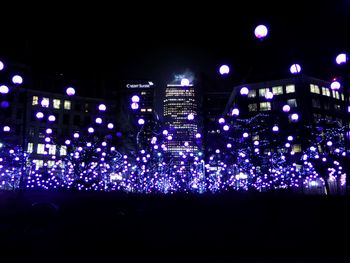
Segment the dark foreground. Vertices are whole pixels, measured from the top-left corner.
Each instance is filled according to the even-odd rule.
[[[22,193],[0,193],[0,262],[228,262],[350,262],[350,196],[306,196],[286,194],[234,193],[215,195],[148,195],[144,196],[138,195],[110,193],[69,193],[47,192],[26,192]]]

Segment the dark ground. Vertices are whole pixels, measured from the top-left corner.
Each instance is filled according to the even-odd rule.
[[[272,194],[252,193],[231,193],[216,195],[138,195],[114,193],[30,192],[17,193],[2,192],[0,196],[0,262],[147,262],[255,262],[350,262],[350,214],[350,196],[307,196],[276,193]]]

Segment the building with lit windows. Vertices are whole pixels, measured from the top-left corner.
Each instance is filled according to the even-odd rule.
[[[335,125],[338,127],[349,127],[349,100],[348,91],[343,87],[335,88],[331,89],[331,82],[303,75],[297,75],[292,78],[241,85],[234,87],[231,94],[223,114],[225,116],[232,116],[233,110],[239,110],[239,117],[245,119],[253,117],[259,114],[264,114],[268,116],[261,125],[279,125],[281,131],[287,131],[296,135],[292,145],[293,152],[297,153],[303,151],[303,145],[308,139],[309,134],[305,127],[314,127],[328,125]],[[265,136],[269,135],[268,131]]]
[[[194,85],[190,84],[186,85],[168,84],[165,91],[164,106],[163,114],[165,127],[166,129],[163,133],[166,137],[166,146],[168,154],[177,161],[189,155],[197,155],[202,149],[201,138],[202,140],[202,117],[200,113],[200,102],[198,98],[198,91]]]

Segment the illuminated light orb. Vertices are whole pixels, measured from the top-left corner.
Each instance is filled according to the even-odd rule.
[[[242,136],[244,137],[242,138],[246,138],[250,135],[246,132],[244,132]]]
[[[339,54],[338,54],[335,60],[337,61],[335,62],[339,65],[344,64],[348,61],[348,57],[347,54],[343,53]]]
[[[108,129],[113,129],[114,128],[114,124],[112,123],[108,123],[107,126]]]
[[[52,129],[51,128],[47,128],[46,131],[47,134],[52,134]]]
[[[223,118],[219,118],[219,121],[218,119],[219,124],[221,124],[225,123],[225,119]]]
[[[239,109],[235,108],[234,108],[231,113],[232,116],[238,116],[239,114]]]
[[[229,126],[228,125],[224,125],[223,128],[224,131],[228,131],[229,130]]]
[[[72,87],[68,87],[66,90],[66,94],[69,96],[71,96],[75,95],[75,89]]]
[[[23,82],[23,78],[19,75],[14,75],[12,78],[12,82],[15,84],[22,84]]]
[[[259,25],[255,28],[254,33],[256,37],[256,38],[261,39],[265,38],[267,36],[268,32],[268,30],[266,26],[264,25]]]
[[[329,146],[329,147],[333,145],[332,141],[327,141],[327,146]]]
[[[9,88],[5,85],[1,85],[0,88],[0,93],[3,94],[7,94],[9,92]]]
[[[243,96],[244,96],[248,95],[249,91],[250,90],[246,87],[242,87],[240,90],[240,94]]]
[[[138,124],[141,125],[143,125],[145,122],[145,120],[141,118],[138,120]]]
[[[301,66],[298,64],[292,64],[290,67],[290,73],[295,74],[297,74],[301,72]]]
[[[133,103],[137,103],[140,102],[140,97],[136,95],[132,96],[131,100]]]
[[[341,86],[340,82],[336,81],[338,80],[333,80],[330,86],[332,90],[339,90]]]
[[[1,101],[0,106],[2,108],[8,108],[10,105],[11,104],[7,101]]]
[[[71,141],[70,140],[66,140],[65,143],[66,145],[70,145]]]
[[[106,105],[104,104],[100,104],[98,107],[99,110],[102,111],[106,111]]]
[[[95,121],[97,124],[101,124],[102,122],[102,118],[98,117],[95,119]]]
[[[196,133],[195,137],[198,139],[201,138],[201,134],[200,133]]]
[[[4,64],[1,60],[0,62],[0,70],[1,72],[4,68]]]
[[[57,118],[53,115],[50,115],[48,118],[48,119],[50,122],[54,122],[56,119]]]
[[[182,78],[184,79],[181,79],[181,86],[189,86],[190,85],[190,81],[186,78]]]
[[[46,137],[45,139],[45,143],[46,141],[47,143],[51,141],[52,140],[48,137]]]
[[[172,140],[173,138],[170,134],[167,138],[168,140]]]
[[[232,148],[232,144],[231,143],[227,143],[226,147],[228,148]]]
[[[193,120],[194,118],[194,114],[191,113],[187,116],[188,120]]]
[[[49,100],[47,99],[42,99],[41,104],[42,107],[49,107]]]
[[[287,103],[286,105],[284,105],[282,109],[284,113],[285,112],[289,112],[291,108],[290,107]]]
[[[94,132],[94,128],[90,127],[89,126],[88,131],[89,133],[93,133]]]
[[[163,130],[162,134],[163,132],[163,135],[167,136],[165,135],[168,135],[168,131],[167,130]]]
[[[122,137],[122,132],[118,131],[116,134],[117,137]]]
[[[79,138],[80,137],[79,133],[74,133],[73,136],[75,138]]]
[[[259,141],[254,141],[254,145],[257,146],[259,145]]]
[[[151,144],[156,144],[157,140],[157,137],[152,137],[151,142]]]
[[[274,127],[273,125],[272,131],[277,132],[279,131],[279,128],[276,124]]]
[[[271,91],[269,91],[265,94],[265,98],[268,99],[272,99],[274,95],[273,94]]]
[[[221,152],[219,151],[221,150],[217,149],[216,148],[215,153],[219,154]]]
[[[10,132],[10,130],[11,130],[9,126],[4,126],[3,129],[4,132]]]
[[[131,109],[136,110],[139,108],[139,104],[135,102],[134,102],[132,103],[131,104]]]
[[[229,66],[227,65],[221,65],[219,69],[219,73],[222,75],[226,75],[229,74],[230,70]]]
[[[45,116],[44,115],[42,112],[37,112],[36,114],[36,118],[41,119]]]
[[[294,121],[298,121],[299,117],[300,116],[296,113],[295,113],[291,115],[291,120]]]
[[[186,146],[189,146],[189,144],[190,143],[186,142],[185,141],[184,146],[188,147]]]
[[[292,141],[294,139],[293,136],[288,136],[287,139],[288,141]]]

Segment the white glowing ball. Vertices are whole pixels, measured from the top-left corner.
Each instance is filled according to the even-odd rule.
[[[222,65],[221,67],[220,65],[219,72],[221,75],[225,75],[229,74],[230,70],[229,66],[227,65]]]
[[[79,133],[74,133],[73,136],[75,138],[79,138]]]
[[[273,94],[271,91],[269,91],[265,94],[265,98],[268,99],[272,99],[274,95]]]
[[[4,64],[1,60],[0,63],[0,71],[4,69]]]
[[[331,85],[331,89],[334,90],[339,90],[341,86],[340,82],[339,82],[335,80],[333,81],[332,81]]]
[[[18,75],[14,75],[12,78],[12,82],[15,84],[22,84],[23,82],[23,78],[22,77]]]
[[[194,114],[190,113],[192,114],[189,114],[187,118],[189,119],[187,120],[193,120],[194,118]]]
[[[131,101],[135,103],[141,102],[140,101],[140,97],[136,95],[134,95],[133,97],[132,95]]]
[[[196,133],[195,137],[198,139],[201,138],[201,134],[200,133]]]
[[[296,113],[292,114],[291,117],[292,121],[297,121],[299,119],[299,115]]]
[[[90,127],[89,126],[88,131],[89,133],[93,133],[94,132],[94,128]]]
[[[242,87],[240,90],[240,94],[244,96],[247,95],[248,95],[249,91],[250,90],[246,87]]]
[[[254,32],[255,36],[260,39],[262,39],[266,37],[268,33],[268,30],[266,26],[264,25],[259,25],[255,28]]]
[[[165,135],[168,135],[168,131],[167,130],[163,130],[162,134],[163,132],[163,135],[167,136]]]
[[[290,111],[290,107],[287,103],[286,105],[284,105],[282,109],[284,113],[285,112],[289,112]]]
[[[143,125],[145,122],[145,120],[141,118],[138,120],[138,124],[141,125]]]
[[[100,111],[106,111],[106,106],[104,104],[100,104],[98,108]]]
[[[44,114],[42,112],[38,112],[37,114],[36,112],[36,118],[40,119],[44,117]]]
[[[0,88],[0,93],[3,94],[7,94],[9,92],[9,88],[5,85],[1,85]]]
[[[47,134],[52,134],[52,129],[51,128],[47,128],[46,131]]]
[[[250,135],[246,132],[244,134],[243,132],[243,137],[246,138]]]
[[[114,128],[114,124],[112,123],[108,123],[107,128],[109,129],[113,129]]]
[[[235,108],[234,108],[231,113],[232,116],[238,116],[239,114],[239,109]]]
[[[75,89],[72,87],[68,87],[66,90],[66,94],[69,96],[71,96],[75,95]]]
[[[336,60],[336,62],[339,66],[340,64],[344,64],[348,61],[348,57],[347,54],[343,53],[342,53],[338,55],[337,54]]]
[[[229,143],[225,146],[228,148],[232,148],[232,144],[230,143]]]
[[[297,74],[301,72],[301,66],[298,64],[294,64],[290,66],[290,72],[293,74]]]
[[[229,126],[228,125],[224,125],[223,128],[224,131],[228,131],[229,130]]]
[[[97,124],[101,124],[102,122],[102,118],[98,117],[95,119],[95,121]]]
[[[272,129],[274,132],[278,132],[279,131],[279,127],[276,125],[275,126],[274,125]]]
[[[3,129],[4,132],[10,132],[10,127],[8,126],[4,126]]]
[[[71,141],[67,139],[65,142],[66,145],[68,145],[72,142]]]
[[[184,77],[181,81],[181,86],[189,86],[190,84],[189,80],[185,78]]]
[[[218,122],[221,124],[225,123],[225,119],[221,117],[222,118],[219,118]]]
[[[57,118],[53,115],[50,115],[48,118],[48,119],[50,122],[54,122],[56,119]]]

